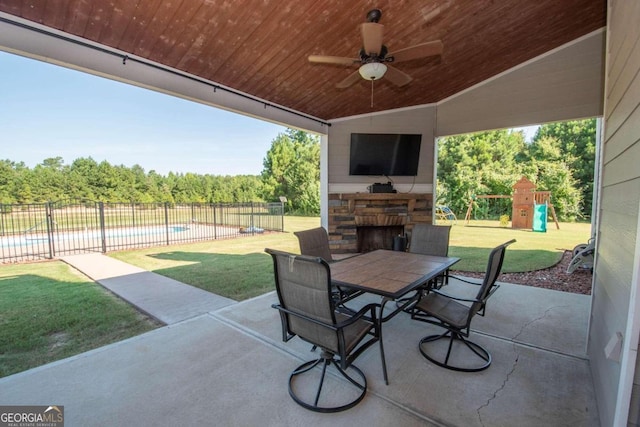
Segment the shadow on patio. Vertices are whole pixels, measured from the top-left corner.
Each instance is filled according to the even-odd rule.
[[[369,391],[363,402],[351,410],[335,414],[319,414],[300,408],[287,394],[287,380],[290,372],[303,361],[313,358],[310,345],[296,338],[288,343],[282,343],[278,312],[270,307],[277,299],[274,292],[161,328],[143,335],[0,380],[0,401],[4,404],[64,405],[68,425],[314,425],[363,425],[538,426],[567,425],[598,426],[598,416],[585,348],[590,296],[516,285],[504,284],[489,301],[486,318],[475,317],[473,338],[492,352],[493,363],[488,370],[476,373],[453,372],[431,364],[420,355],[417,345],[420,338],[434,331],[436,327],[411,320],[403,312],[383,326],[385,347],[390,383],[384,385],[378,346],[369,349],[355,362],[368,377]],[[333,377],[324,387],[341,387],[343,381]]]

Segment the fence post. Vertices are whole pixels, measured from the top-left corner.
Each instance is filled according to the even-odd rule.
[[[106,232],[105,217],[104,206],[104,202],[100,201],[101,202],[98,202],[100,229],[102,252],[102,253],[106,253],[107,251]]]
[[[7,210],[6,205],[2,204],[0,204],[0,235],[4,236],[6,233],[5,217],[6,211]]]
[[[166,238],[166,242],[167,246],[170,245],[169,236],[169,227],[168,208],[168,202],[165,202],[164,204],[165,224]]]
[[[250,202],[250,206],[251,210],[250,220],[251,234],[254,235],[255,233],[254,213],[254,203],[252,202]]]
[[[47,237],[49,249],[49,259],[53,259],[55,255],[55,248],[53,238],[53,223],[54,223],[52,215],[53,215],[52,202],[47,202],[45,205],[46,222],[47,232]]]
[[[280,231],[284,232],[284,201],[281,200],[281,209],[280,213],[281,219],[281,229]]]
[[[216,205],[215,203],[211,205],[213,209],[213,216],[214,234],[214,240],[217,240],[217,223],[216,210]]]

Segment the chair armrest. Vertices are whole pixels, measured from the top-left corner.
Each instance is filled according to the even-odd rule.
[[[285,308],[278,304],[272,304],[272,308],[278,309],[281,313],[284,313],[298,317],[317,324],[328,328],[333,330],[337,330],[339,328],[335,325],[326,323],[308,316],[304,314],[294,311]]]
[[[371,312],[371,319],[366,319],[376,323],[375,307],[380,307],[380,304],[371,303],[363,307],[355,314],[348,319],[334,324],[327,323],[298,312],[284,308],[279,304],[272,304],[271,307],[276,309],[283,313],[284,313],[298,317],[325,327],[335,331],[350,325],[366,315],[368,311]]]
[[[464,298],[445,293],[440,290],[435,289],[431,289],[430,293],[435,293],[442,296],[453,300],[465,302],[478,303],[483,302],[475,298],[469,299],[471,298]]]
[[[499,284],[495,284],[486,296],[484,300],[480,300],[476,298],[471,299],[469,298],[464,298],[445,293],[437,289],[433,289],[429,292],[435,293],[442,296],[453,300],[465,302],[478,303],[485,303],[486,301],[500,286]]]
[[[376,308],[382,305],[375,303],[371,303],[361,308],[358,312],[354,314],[348,319],[343,321],[336,324],[336,328],[340,329],[346,327],[364,317],[369,312],[371,313],[370,318],[365,319],[373,323],[377,322],[376,312]]]
[[[353,257],[356,256],[360,255],[360,253],[349,253],[345,254],[332,254],[333,258],[333,262],[331,263],[336,263]]]
[[[450,278],[453,278],[459,281],[477,286],[483,285],[481,280],[480,283],[464,279],[459,276],[453,275],[449,275]]]

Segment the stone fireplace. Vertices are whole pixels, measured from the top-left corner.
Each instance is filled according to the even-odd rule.
[[[393,249],[393,237],[409,233],[416,223],[432,223],[432,194],[404,193],[340,193],[329,194],[328,225],[330,248],[333,253],[349,253],[366,252],[377,249]]]

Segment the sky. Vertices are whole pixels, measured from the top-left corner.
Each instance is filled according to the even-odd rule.
[[[70,165],[75,159],[91,157],[98,163],[106,159],[111,165],[140,166],[147,172],[153,170],[162,175],[170,172],[221,175],[258,174],[262,171],[264,158],[276,136],[285,131],[286,127],[119,82],[12,54],[0,52],[0,159],[23,162],[31,169],[48,158],[61,156],[65,164]],[[537,127],[523,128],[526,140],[530,141]]]
[[[138,164],[147,172],[154,170],[163,176],[171,172],[220,175],[259,174],[263,168],[263,160],[277,134],[285,131],[286,127],[119,82],[0,51],[0,158],[23,163],[32,168],[47,158],[60,156],[68,166],[77,158],[90,157],[99,163],[104,160],[114,165],[132,166]]]

